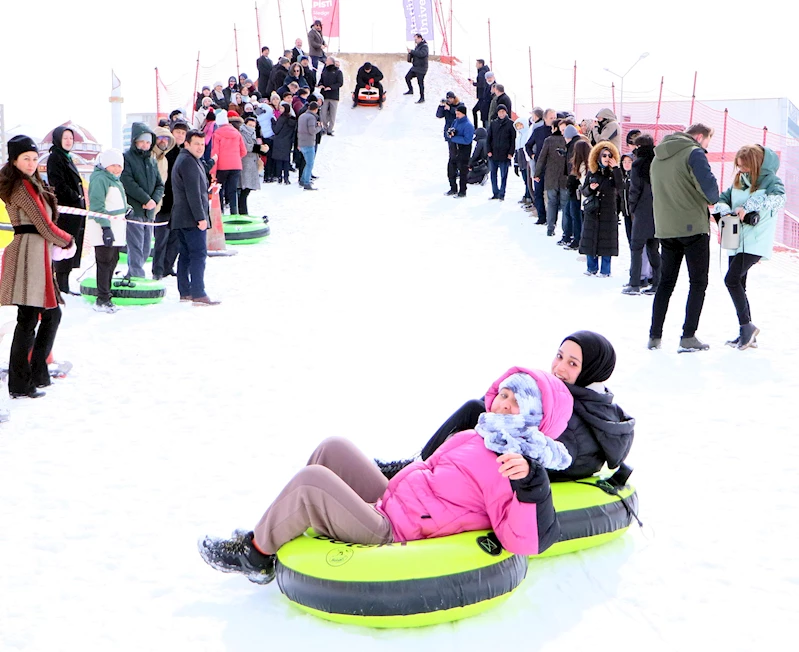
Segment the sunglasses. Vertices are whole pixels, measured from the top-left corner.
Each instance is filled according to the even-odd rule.
[[[613,157],[612,156],[611,154],[607,154],[603,153],[601,156],[601,158],[605,159],[609,159]]]

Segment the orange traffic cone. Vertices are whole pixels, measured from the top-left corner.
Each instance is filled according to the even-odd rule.
[[[217,183],[212,183],[209,196],[210,208],[210,228],[206,230],[207,238],[207,248],[209,256],[229,256],[237,254],[237,251],[227,249],[224,232],[222,218],[222,211],[219,194],[221,186]]]

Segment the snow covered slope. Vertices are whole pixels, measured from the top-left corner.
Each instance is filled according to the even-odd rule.
[[[621,296],[628,258],[614,259],[612,279],[584,278],[584,263],[561,249],[516,204],[522,184],[511,174],[508,202],[489,202],[490,189],[470,187],[466,200],[445,199],[447,148],[434,109],[450,84],[437,63],[428,75],[428,104],[417,106],[390,83],[385,110],[349,109],[343,93],[336,136],[324,140],[318,154],[319,193],[272,184],[251,195],[252,213],[270,215],[273,234],[266,245],[240,248],[237,257],[209,260],[206,278],[209,295],[224,302],[214,309],[180,304],[173,280],[163,304],[96,315],[84,301],[70,298],[55,347],[56,358],[73,361],[76,370],[40,400],[13,401],[12,420],[0,429],[0,651],[240,651],[321,648],[328,650],[477,650],[512,644],[530,651],[625,646],[640,650],[765,650],[787,641],[799,594],[799,563],[796,556],[797,444],[795,418],[797,352],[795,267],[762,263],[750,273],[750,296],[761,348],[742,353],[722,346],[738,329],[714,246],[710,288],[698,335],[712,344],[709,353],[676,354],[687,284],[682,278],[667,320],[663,351],[645,350],[652,298]],[[605,333],[618,349],[618,367],[609,384],[621,405],[638,419],[632,457],[645,528],[603,548],[531,564],[524,586],[504,607],[471,620],[417,631],[373,631],[328,624],[293,609],[274,586],[263,587],[208,569],[196,552],[197,537],[254,525],[273,496],[325,435],[347,435],[375,457],[407,456],[417,451],[442,421],[466,399],[481,395],[497,375],[515,363],[548,368],[562,337],[584,327]],[[408,65],[369,57],[397,81]],[[13,318],[13,309],[3,308],[0,323]]]

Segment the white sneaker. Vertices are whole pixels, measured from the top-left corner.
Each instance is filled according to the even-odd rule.
[[[110,302],[106,303],[95,303],[93,307],[94,311],[98,312],[102,312],[112,314],[118,311],[119,308]]]

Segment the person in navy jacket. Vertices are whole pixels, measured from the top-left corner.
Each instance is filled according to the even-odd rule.
[[[462,198],[466,196],[466,190],[470,157],[475,130],[474,126],[468,119],[466,106],[461,103],[455,107],[455,118],[448,132],[450,143],[450,154],[448,164],[448,175],[450,186],[447,196]],[[460,189],[456,185],[458,175],[460,179]]]

